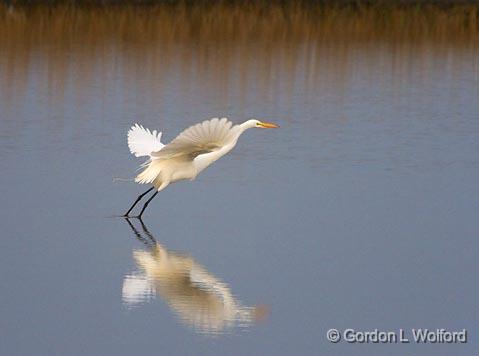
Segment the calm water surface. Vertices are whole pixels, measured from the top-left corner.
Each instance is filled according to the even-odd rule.
[[[20,43],[16,46],[0,46],[0,161],[2,196],[0,254],[1,310],[0,354],[5,355],[252,355],[381,355],[386,354],[471,355],[477,348],[479,287],[474,276],[479,267],[479,139],[479,47],[473,44],[444,41],[273,41],[270,46],[245,42],[147,42],[101,38],[100,43],[56,47],[54,39],[40,44]],[[281,124],[280,130],[251,130],[244,134],[235,150],[201,175],[196,181],[171,185],[153,201],[142,223],[110,217],[123,212],[144,188],[129,182],[113,182],[113,177],[132,178],[140,162],[128,153],[126,131],[135,122],[163,131],[167,142],[188,125],[215,116],[227,116],[237,123],[253,117]],[[418,328],[469,330],[469,343],[458,345],[392,345],[329,343],[324,335],[329,328],[391,331]]]

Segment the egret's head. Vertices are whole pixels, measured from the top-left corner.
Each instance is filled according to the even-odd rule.
[[[255,119],[251,119],[246,122],[247,126],[251,128],[279,128],[279,125],[277,125],[273,123],[263,122]]]

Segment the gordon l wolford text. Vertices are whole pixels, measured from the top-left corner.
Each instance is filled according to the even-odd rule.
[[[343,339],[350,343],[408,343],[412,342],[417,343],[467,343],[467,330],[463,329],[459,331],[451,331],[444,329],[421,329],[423,328],[414,329],[414,328],[409,331],[404,329],[400,329],[397,331],[382,331],[375,329],[368,331],[360,331],[353,329],[345,329],[343,333]]]

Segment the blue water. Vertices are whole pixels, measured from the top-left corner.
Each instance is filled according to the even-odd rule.
[[[0,255],[1,312],[0,355],[203,355],[376,355],[388,354],[471,355],[477,348],[479,290],[473,274],[479,269],[479,199],[479,56],[478,47],[443,47],[429,41],[414,47],[377,44],[284,48],[280,51],[239,56],[232,62],[211,55],[185,60],[180,51],[169,51],[160,62],[153,51],[136,52],[114,47],[96,56],[65,52],[52,57],[40,49],[30,55],[28,65],[14,63],[15,75],[7,82],[0,77],[0,181],[2,192]],[[128,154],[126,131],[135,122],[163,131],[166,143],[189,125],[214,116],[227,116],[237,123],[252,117],[281,124],[279,130],[250,130],[243,135],[234,151],[214,164],[195,181],[173,184],[154,199],[142,220],[151,235],[172,256],[183,256],[216,282],[216,290],[185,271],[187,290],[178,291],[177,281],[146,275],[133,256],[153,251],[154,243],[140,240],[125,220],[111,216],[123,213],[144,187],[128,182],[113,182],[114,177],[131,178],[141,161]],[[456,345],[368,344],[329,343],[325,335],[329,328],[392,331],[415,328],[468,329],[469,343]],[[259,307],[261,317],[244,324],[233,318],[225,318],[225,327],[209,328],[187,320],[192,313],[203,312],[208,321],[209,309],[191,300],[192,293],[206,293],[205,298],[231,298],[245,309]],[[151,283],[131,299],[124,292],[124,280],[134,274]],[[139,221],[132,220],[135,228],[145,236]]]

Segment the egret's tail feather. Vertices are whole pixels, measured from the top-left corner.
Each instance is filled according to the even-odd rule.
[[[161,142],[162,133],[155,130],[151,131],[138,124],[133,125],[128,132],[128,145],[131,153],[137,157],[146,156],[151,156],[151,152],[156,152],[162,149],[164,146]]]
[[[141,184],[145,184],[152,183],[154,182],[161,172],[161,162],[159,161],[150,161],[148,165],[141,173],[136,176],[135,181],[136,182]]]

